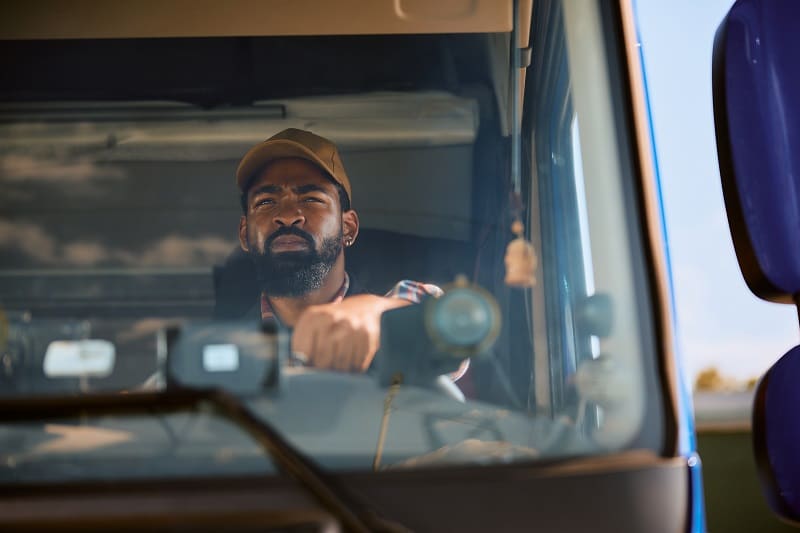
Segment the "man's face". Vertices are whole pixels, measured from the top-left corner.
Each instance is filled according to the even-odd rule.
[[[247,199],[247,211],[240,224],[240,241],[244,250],[249,252],[255,263],[262,289],[272,296],[298,297],[320,288],[336,262],[342,260],[342,246],[345,232],[352,236],[351,212],[342,213],[337,188],[317,166],[303,159],[289,158],[273,161],[255,177],[249,189]]]

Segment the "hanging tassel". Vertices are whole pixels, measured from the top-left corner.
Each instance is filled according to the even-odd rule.
[[[534,248],[532,244],[524,238],[524,225],[517,217],[512,224],[511,229],[516,236],[507,246],[505,257],[506,274],[505,279],[506,286],[521,288],[530,288],[536,285],[535,273],[538,263]]]

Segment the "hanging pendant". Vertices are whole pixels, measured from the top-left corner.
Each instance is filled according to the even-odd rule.
[[[521,288],[530,288],[536,285],[535,272],[538,264],[538,260],[533,245],[524,238],[524,225],[517,217],[512,224],[511,229],[516,236],[507,246],[505,257],[506,274],[505,279],[506,286]]]

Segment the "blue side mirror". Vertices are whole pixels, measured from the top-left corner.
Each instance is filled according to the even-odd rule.
[[[793,0],[737,0],[718,30],[714,45],[713,69],[714,109],[720,170],[729,223],[739,264],[747,284],[756,295],[770,301],[800,304],[800,69],[797,64],[800,47],[800,2]],[[762,489],[773,510],[785,519],[800,524],[800,412],[800,347],[795,347],[782,357],[764,376],[757,388],[753,416],[753,441]]]
[[[772,509],[781,516],[800,525],[800,455],[797,448],[800,443],[800,418],[796,410],[800,403],[800,347],[795,347],[782,357],[765,375],[760,381],[756,391],[753,414],[753,442],[762,490]]]
[[[791,303],[800,292],[800,73],[797,61],[800,50],[800,3],[793,0],[737,0],[717,32],[714,47],[713,75],[714,105],[719,161],[726,207],[737,257],[746,282],[757,296],[771,301]]]

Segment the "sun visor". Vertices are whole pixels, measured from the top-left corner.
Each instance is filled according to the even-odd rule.
[[[386,1],[364,0],[291,0],[144,0],[130,1],[84,0],[77,2],[66,2],[59,0],[6,0],[0,3],[0,39],[81,39],[301,35],[415,34],[494,32],[509,32],[512,24],[512,0],[400,0]]]

